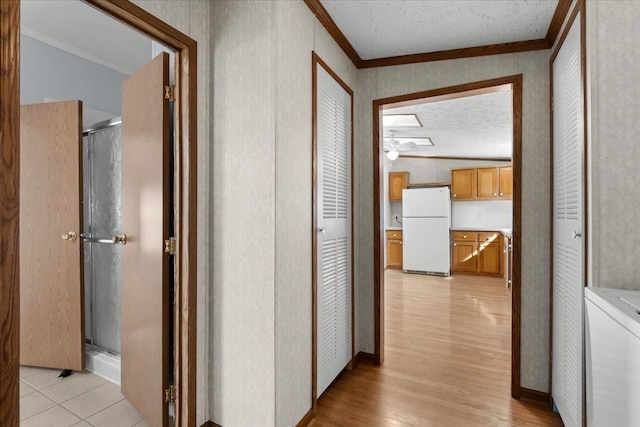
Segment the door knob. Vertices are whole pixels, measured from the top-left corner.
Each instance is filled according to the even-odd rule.
[[[115,235],[112,240],[114,244],[117,244],[126,245],[127,241],[127,237],[126,234],[122,234],[124,235]]]
[[[572,234],[573,239],[575,239],[582,236],[582,234],[577,232],[577,231],[574,230]]]
[[[324,234],[325,232],[326,234],[326,231],[324,227],[320,227],[322,228],[319,228],[319,231]]]
[[[77,235],[74,231],[70,231],[62,234],[61,238],[64,240],[69,240],[73,241],[76,240],[77,236]]]

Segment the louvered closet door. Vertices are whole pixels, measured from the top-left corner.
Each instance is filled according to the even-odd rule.
[[[352,356],[351,317],[351,247],[352,243],[351,228],[351,96],[318,64],[317,68],[317,204],[317,307],[317,341],[317,396],[321,394],[350,361]]]
[[[582,426],[583,352],[583,315],[584,265],[582,232],[583,228],[584,137],[583,90],[581,67],[580,32],[580,19],[578,16],[553,63],[553,98],[554,102],[553,121],[553,189],[554,193],[553,210],[554,221],[553,258],[553,345],[552,396],[566,427]]]

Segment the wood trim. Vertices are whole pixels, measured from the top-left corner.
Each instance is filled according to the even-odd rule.
[[[471,157],[466,157],[444,156],[417,155],[400,155],[399,158],[406,158],[404,159],[412,158],[421,159],[444,160],[458,160],[481,161],[506,162],[512,162],[511,158],[493,158]]]
[[[358,68],[371,68],[410,64],[457,59],[524,52],[548,49],[552,46],[548,44],[546,39],[532,40],[497,44],[474,47],[415,54],[364,60],[361,61]]]
[[[207,421],[200,427],[223,427],[211,421]]]
[[[17,426],[19,422],[19,289],[19,127],[20,121],[19,84],[20,0],[1,0],[0,5],[0,165],[0,244],[2,250],[0,257],[0,426]]]
[[[419,99],[480,89],[492,86],[511,85],[513,92],[513,210],[513,262],[512,293],[512,355],[511,368],[512,372],[511,393],[514,398],[520,398],[520,358],[521,344],[520,340],[521,326],[521,263],[522,189],[522,88],[523,78],[521,74],[415,93],[374,100],[372,104],[373,124],[373,142],[374,238],[374,355],[376,363],[382,363],[384,358],[384,267],[381,261],[382,257],[383,237],[381,226],[381,210],[382,190],[381,186],[383,169],[381,165],[380,128],[382,108],[389,103],[411,101]]]
[[[586,0],[577,0],[560,38],[550,58],[549,64],[550,94],[550,184],[550,231],[549,250],[550,264],[549,277],[550,299],[549,309],[550,313],[549,332],[549,374],[548,381],[549,387],[548,404],[551,408],[553,404],[553,331],[554,287],[553,272],[554,268],[553,255],[553,241],[554,233],[553,222],[554,181],[553,177],[554,159],[554,143],[553,132],[554,128],[553,111],[553,64],[566,38],[574,23],[578,13],[581,12],[581,73],[583,81],[584,147],[584,190],[583,201],[584,205],[583,226],[583,241],[587,242],[588,235],[587,218],[588,212],[587,208],[588,184],[586,179],[588,170],[587,147],[588,140],[587,135],[588,127],[587,114],[588,116],[587,103],[586,48]],[[588,264],[584,262],[585,285],[588,274]],[[588,254],[588,245],[584,244],[584,258],[586,261]],[[583,419],[586,419],[586,402],[583,408]],[[583,396],[584,402],[587,396]]]
[[[296,425],[296,427],[305,427],[311,423],[315,416],[315,412],[313,408],[310,408],[309,410],[303,417]]]
[[[520,399],[525,402],[547,407],[548,407],[549,403],[549,393],[534,390],[522,387],[520,390],[521,394]]]
[[[511,393],[513,398],[520,398],[521,352],[521,260],[522,214],[522,124],[523,100],[523,75],[517,75],[513,83],[513,157],[512,161],[513,175],[513,183],[512,204],[513,208],[512,229],[512,334],[511,368],[512,372],[511,379]]]
[[[360,351],[356,354],[354,363],[355,365],[356,366],[362,363],[373,364],[377,364],[375,354]]]
[[[560,20],[560,26],[566,14],[564,3],[568,3],[572,0],[560,0],[545,38],[539,39],[480,46],[431,52],[370,59],[363,60],[340,29],[319,0],[304,0],[306,4],[334,40],[352,62],[356,68],[360,69],[419,63],[446,60],[514,53],[548,49],[552,46],[558,31],[556,20]]]
[[[562,25],[567,15],[571,5],[572,0],[559,0],[551,22],[546,36],[545,38],[549,46],[552,47],[562,27]]]
[[[178,98],[176,102],[177,133],[175,166],[176,176],[176,230],[180,244],[177,258],[176,291],[176,373],[175,377],[178,396],[176,403],[176,426],[195,426],[196,382],[196,260],[197,211],[196,194],[197,100],[196,93],[197,81],[196,42],[144,10],[125,0],[84,0],[89,4],[127,25],[153,38],[176,51],[177,64],[176,83]],[[19,2],[15,0],[3,0],[1,5],[2,41],[2,90],[0,99],[2,112],[2,141],[3,163],[0,170],[3,186],[0,190],[0,202],[3,206],[3,218],[0,224],[2,240],[7,236],[8,254],[17,254],[2,259],[0,266],[1,283],[0,288],[1,299],[2,369],[0,373],[0,419],[11,424],[18,416],[17,382],[18,374],[18,340],[17,307],[18,295],[17,256],[18,234],[17,226],[18,204],[17,162],[19,113],[18,59],[19,55]]]
[[[317,117],[317,65],[321,66],[350,96],[351,108],[351,127],[350,131],[351,141],[351,233],[352,237],[351,252],[351,325],[352,355],[351,360],[347,366],[349,370],[354,366],[355,338],[355,321],[354,248],[353,240],[354,232],[353,210],[354,204],[354,176],[353,165],[354,145],[353,141],[354,129],[354,92],[320,57],[314,50],[312,56],[312,228],[311,232],[312,236],[312,406],[311,410],[315,412],[317,408],[317,316],[317,241],[318,215],[316,206],[318,201],[317,186]]]
[[[305,3],[314,14],[318,20],[328,32],[347,56],[352,62],[356,68],[361,68],[362,60],[356,51],[346,37],[338,27],[327,11],[321,3],[320,0],[304,0]]]

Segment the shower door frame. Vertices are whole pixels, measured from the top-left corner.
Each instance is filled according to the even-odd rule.
[[[175,363],[174,367],[176,395],[175,410],[176,426],[194,426],[196,421],[196,223],[197,101],[197,75],[196,42],[189,37],[127,0],[82,0],[113,18],[137,30],[173,50],[176,56],[175,142],[174,153],[174,190],[175,233],[179,243],[176,253],[175,288]],[[3,250],[0,260],[0,419],[7,425],[17,425],[19,418],[19,261],[18,257],[19,239],[19,70],[20,0],[2,0],[0,7],[0,69],[2,77],[0,81],[0,162],[0,205],[3,211],[0,220],[0,244]]]

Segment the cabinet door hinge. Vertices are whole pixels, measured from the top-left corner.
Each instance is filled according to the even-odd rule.
[[[175,402],[176,398],[176,394],[174,385],[172,385],[167,389],[165,391],[165,403],[174,402]]]
[[[171,255],[175,255],[177,247],[177,238],[175,237],[170,237],[169,239],[165,240],[165,252]]]
[[[173,85],[169,85],[171,86],[165,86],[165,99],[167,99],[171,102],[175,101],[175,86]]]

